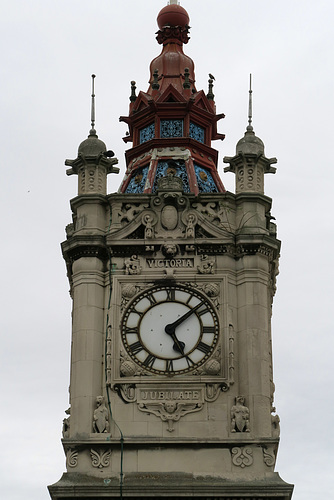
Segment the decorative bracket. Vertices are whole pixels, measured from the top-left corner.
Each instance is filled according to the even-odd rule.
[[[220,392],[226,392],[230,389],[229,388],[228,384],[224,383],[216,384],[207,383],[205,387],[205,401],[209,402],[213,402],[217,400],[219,396]]]
[[[114,384],[114,389],[125,403],[131,403],[136,402],[136,385],[134,384]]]

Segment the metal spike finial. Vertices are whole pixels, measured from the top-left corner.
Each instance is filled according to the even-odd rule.
[[[251,127],[252,127],[252,74],[250,74],[250,79],[249,96],[249,102],[248,119],[248,126]]]
[[[135,81],[131,81],[131,93],[130,98],[129,98],[131,103],[136,101],[137,98],[136,93],[136,83]]]
[[[207,96],[208,100],[212,100],[213,102],[215,95],[214,97],[213,90],[213,82],[215,79],[215,77],[210,73],[209,72],[208,88],[208,92]]]
[[[92,90],[91,99],[92,97],[91,106],[91,129],[90,134],[96,134],[95,125],[95,90],[94,81],[96,77],[95,73],[91,75],[92,81]]]

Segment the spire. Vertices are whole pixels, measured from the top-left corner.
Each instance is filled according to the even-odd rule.
[[[248,126],[246,127],[246,131],[243,138],[238,141],[236,148],[236,153],[251,154],[264,154],[264,144],[261,139],[256,136],[253,129],[252,122],[252,92],[252,75],[250,74],[249,92],[248,115]]]
[[[252,128],[252,74],[250,74],[250,80],[249,97],[249,104],[248,121],[248,126]]]
[[[95,155],[106,152],[106,146],[104,142],[98,139],[98,136],[95,129],[95,81],[96,75],[92,73],[91,77],[92,81],[91,106],[91,128],[89,132],[88,138],[81,143],[78,150],[78,154],[91,155]]]
[[[157,17],[157,21],[159,29],[156,38],[159,44],[163,45],[161,54],[152,61],[150,68],[150,86],[147,92],[156,100],[171,84],[180,94],[188,97],[192,92],[196,92],[195,85],[195,79],[194,64],[191,58],[184,54],[182,45],[188,43],[189,39],[189,24],[190,20],[187,12],[176,0],[170,0],[166,7],[161,9]]]
[[[92,74],[91,76],[92,80],[92,92],[91,99],[92,97],[91,108],[91,127],[90,134],[96,135],[95,124],[95,95],[94,82],[96,75]]]

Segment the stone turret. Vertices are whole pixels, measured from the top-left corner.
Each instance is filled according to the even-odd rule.
[[[266,158],[264,151],[264,144],[262,140],[255,135],[252,124],[252,90],[250,84],[249,97],[249,114],[248,125],[244,137],[239,140],[236,146],[236,155],[233,157],[224,157],[223,162],[231,164],[224,168],[224,172],[232,172],[236,174],[236,194],[243,193],[259,193],[264,194],[264,173],[276,173],[276,168],[270,165],[277,163],[277,158]]]
[[[72,167],[66,171],[67,175],[78,174],[78,195],[87,195],[96,194],[107,195],[107,175],[110,173],[119,173],[119,168],[114,166],[118,163],[117,159],[111,157],[115,155],[112,151],[108,151],[104,142],[99,139],[95,129],[95,102],[94,83],[95,75],[92,75],[92,87],[91,124],[91,129],[87,138],[79,145],[77,158],[73,160],[67,158],[64,165]]]
[[[113,158],[114,154],[111,150],[107,151],[105,143],[99,139],[95,129],[95,102],[94,83],[95,75],[92,76],[91,129],[88,136],[79,146],[77,158],[72,160],[67,158],[64,165],[72,167],[66,171],[67,175],[78,175],[78,196],[71,201],[71,206],[75,214],[73,217],[73,224],[67,225],[67,235],[102,234],[105,227],[105,197],[107,193],[107,175],[110,173],[119,173],[119,168],[115,166],[118,162],[118,158]]]

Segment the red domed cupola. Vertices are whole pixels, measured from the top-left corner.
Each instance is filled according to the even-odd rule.
[[[183,95],[189,95],[192,91],[196,91],[194,83],[195,81],[194,64],[191,58],[184,54],[183,49],[183,44],[189,42],[189,16],[186,10],[178,4],[170,4],[163,8],[158,14],[157,19],[159,30],[156,37],[159,44],[163,44],[162,53],[152,61],[150,67],[150,80],[151,84],[147,92],[156,98],[158,94],[155,90],[159,90],[159,95],[171,84]]]
[[[189,41],[189,16],[186,10],[175,2],[171,2],[159,12],[157,19],[159,29],[156,38],[162,49],[161,54],[152,60],[150,67],[149,89],[136,95],[135,82],[131,82],[130,111],[128,117],[123,116],[119,119],[129,125],[128,135],[123,138],[125,142],[133,141],[133,147],[126,152],[127,172],[119,191],[126,193],[149,193],[156,191],[158,178],[171,172],[182,179],[184,192],[198,194],[202,192],[224,192],[225,190],[217,172],[218,152],[210,146],[212,140],[223,139],[225,135],[217,133],[217,122],[225,115],[216,113],[213,91],[213,80],[210,75],[208,93],[196,90],[194,63],[183,51],[183,45]],[[173,161],[173,168],[169,167]]]

